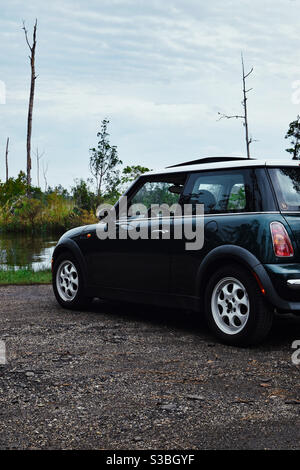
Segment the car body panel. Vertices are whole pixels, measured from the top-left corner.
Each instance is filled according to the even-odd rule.
[[[300,294],[286,285],[289,279],[300,279],[300,213],[287,213],[279,210],[272,182],[266,171],[266,167],[289,166],[299,167],[300,164],[290,161],[243,160],[242,168],[254,168],[258,176],[258,184],[263,187],[263,211],[204,214],[204,244],[202,249],[188,252],[185,248],[186,239],[174,240],[153,239],[149,240],[99,240],[96,230],[101,230],[101,223],[77,228],[65,233],[59,241],[53,255],[54,259],[65,250],[72,252],[79,262],[84,274],[85,286],[89,295],[163,305],[173,305],[199,309],[211,271],[224,263],[236,262],[244,266],[253,273],[264,295],[271,305],[282,312],[289,311],[300,312]],[[208,171],[241,168],[241,161],[226,161],[221,163],[208,163],[201,165],[190,165],[160,170],[142,175],[130,187],[124,195],[130,198],[145,181],[158,180],[168,175],[179,174],[188,175],[185,187],[191,174]],[[275,257],[269,223],[275,221],[283,224],[291,240],[295,254],[290,258]],[[128,220],[116,221],[117,234],[129,228],[148,224],[148,220]],[[182,223],[182,219],[174,217],[171,221],[171,233],[175,226]],[[197,216],[191,216],[193,224],[197,223]],[[119,201],[115,207],[118,214]],[[185,194],[185,188],[182,194],[183,199]]]

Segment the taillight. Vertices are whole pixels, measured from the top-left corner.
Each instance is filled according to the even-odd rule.
[[[276,256],[281,257],[289,257],[293,256],[294,252],[290,239],[286,230],[282,223],[278,222],[272,222],[270,225],[271,232],[274,251]]]

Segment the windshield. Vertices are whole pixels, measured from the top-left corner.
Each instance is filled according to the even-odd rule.
[[[300,211],[300,167],[283,167],[281,168],[271,168],[269,171],[274,187],[276,194],[280,210],[287,211]]]

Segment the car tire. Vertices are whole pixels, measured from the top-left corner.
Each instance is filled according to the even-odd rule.
[[[83,275],[78,262],[72,254],[68,252],[65,252],[58,256],[53,265],[52,278],[52,283],[55,296],[59,304],[64,308],[77,310],[86,307],[93,299],[85,295]]]
[[[205,313],[209,327],[220,340],[227,344],[239,346],[248,346],[261,342],[268,334],[272,326],[274,314],[265,300],[257,282],[253,275],[246,269],[238,265],[230,265],[216,271],[209,280],[205,294]]]

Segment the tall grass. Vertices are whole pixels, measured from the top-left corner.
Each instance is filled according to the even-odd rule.
[[[16,269],[10,269],[0,270],[0,285],[4,285],[15,284],[19,285],[42,284],[47,284],[51,283],[51,269],[45,269],[37,271],[33,271],[29,266],[28,268]]]
[[[60,233],[77,226],[90,224],[98,222],[94,212],[83,209],[79,209],[74,206],[74,202],[70,199],[67,199],[56,193],[52,193],[41,199],[23,197],[12,205],[9,202],[0,208],[0,230],[5,232],[24,233],[40,232],[49,233]]]

